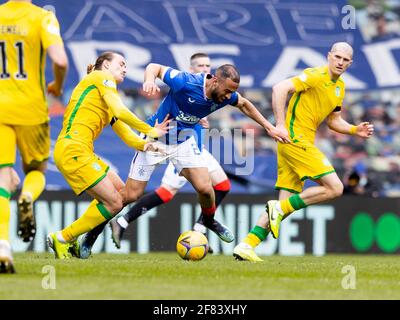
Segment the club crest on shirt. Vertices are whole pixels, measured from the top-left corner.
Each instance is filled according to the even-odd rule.
[[[218,106],[218,104],[217,103],[213,103],[210,108],[210,109],[212,112],[216,110]]]
[[[54,15],[52,13],[47,16],[47,20],[46,18],[42,23],[44,28],[45,27],[46,28],[48,32],[52,34],[57,36],[61,36],[60,33],[60,29],[57,21]]]

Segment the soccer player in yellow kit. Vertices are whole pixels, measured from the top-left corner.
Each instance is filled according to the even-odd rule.
[[[123,208],[124,200],[120,192],[123,188],[124,184],[120,177],[114,172],[94,152],[93,144],[102,131],[104,127],[110,124],[119,137],[129,146],[141,150],[159,151],[152,143],[148,143],[133,132],[130,128],[134,128],[152,138],[157,138],[167,132],[169,120],[165,120],[160,124],[153,127],[137,118],[122,102],[117,91],[117,84],[122,82],[126,74],[126,63],[124,57],[112,52],[105,52],[97,58],[95,65],[88,66],[88,75],[82,79],[73,91],[64,116],[63,128],[60,133],[54,149],[54,157],[56,165],[74,191],[78,195],[87,192],[94,199],[86,211],[81,217],[61,231],[49,234],[47,238],[48,244],[54,251],[56,258],[65,259],[78,254],[79,247],[76,240],[78,236],[89,231],[101,223],[111,218]]]
[[[287,144],[278,143],[278,177],[275,188],[280,190],[279,200],[268,201],[265,213],[261,215],[256,225],[249,233],[245,239],[234,248],[233,254],[237,259],[255,262],[262,261],[254,252],[254,248],[264,240],[265,240],[270,230],[274,238],[278,237],[281,220],[296,210],[318,203],[339,197],[343,191],[343,185],[326,156],[314,145],[315,133],[319,126],[326,118],[329,128],[339,133],[355,135],[364,138],[370,137],[373,133],[373,125],[366,121],[356,126],[350,124],[341,117],[341,110],[345,92],[345,84],[340,77],[352,63],[353,53],[352,47],[344,42],[338,42],[333,45],[328,55],[328,65],[320,67],[305,69],[301,75],[282,81],[273,87],[272,102],[278,130],[290,137],[291,143]],[[320,186],[310,187],[303,191],[304,180],[309,179],[317,182]],[[285,104],[288,93],[293,93],[289,103],[285,122]]]
[[[45,188],[45,172],[50,151],[50,133],[48,111],[45,93],[45,80],[44,76],[46,56],[47,52],[53,63],[54,81],[48,84],[47,91],[57,96],[61,95],[68,62],[60,32],[59,24],[53,13],[34,5],[29,1],[10,1],[0,6],[0,272],[15,272],[9,239],[10,199],[19,182],[19,178],[13,168],[16,160],[16,150],[18,146],[22,158],[23,168],[26,176],[23,182],[21,195],[18,200],[19,219],[18,234],[26,242],[32,240],[35,234],[35,224],[32,210],[34,202]]]

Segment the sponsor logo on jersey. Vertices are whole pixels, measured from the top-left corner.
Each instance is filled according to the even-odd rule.
[[[339,97],[340,97],[340,87],[338,86],[336,86],[335,91],[336,96]]]
[[[196,102],[195,99],[189,97],[188,100],[189,103],[195,103]]]
[[[196,116],[184,113],[184,112],[180,110],[178,115],[176,116],[176,120],[179,121],[189,124],[195,124],[201,119]]]
[[[108,80],[104,80],[103,83],[106,87],[115,88],[116,88],[116,85],[114,81]]]

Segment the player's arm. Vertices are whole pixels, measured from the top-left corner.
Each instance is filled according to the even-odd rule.
[[[122,141],[130,147],[137,149],[142,151],[144,148],[145,143],[146,145],[146,141],[141,138],[135,133],[133,132],[129,126],[125,123],[121,121],[120,121],[115,117],[113,117],[110,123],[111,126],[114,132],[119,136]]]
[[[129,126],[153,138],[156,138],[166,134],[169,128],[168,125],[170,121],[166,117],[162,123],[157,127],[153,127],[146,123],[140,119],[127,108],[120,99],[119,95],[111,91],[104,94],[103,98],[106,103],[111,110],[113,115],[120,120],[124,122]]]
[[[285,107],[288,95],[295,92],[295,86],[292,79],[286,79],[274,85],[272,89],[272,106],[274,114],[276,121],[276,126],[279,127],[283,126],[285,129]]]
[[[52,94],[56,96],[61,96],[64,82],[67,71],[68,65],[68,59],[63,44],[55,44],[48,47],[47,52],[49,56],[53,63],[53,68],[54,80],[48,84],[47,91]]]
[[[357,135],[358,137],[368,138],[372,135],[374,130],[374,126],[368,122],[363,122],[356,126],[349,123],[341,117],[341,107],[338,106],[328,117],[327,120],[328,127],[333,130],[340,133],[345,134]]]
[[[43,16],[41,20],[40,34],[41,44],[43,48],[47,53],[51,60],[53,65],[54,80],[48,84],[47,91],[52,94],[56,96],[60,96],[62,94],[62,90],[68,66],[68,60],[67,55],[65,51],[63,41],[61,37],[60,28],[59,23],[56,17],[51,11],[47,11]]]
[[[148,142],[141,138],[134,132],[131,129],[126,123],[120,121],[115,117],[113,117],[110,124],[114,132],[119,136],[122,141],[130,147],[139,150],[144,151],[148,150],[153,151],[159,151],[157,147],[152,143]]]
[[[159,64],[151,63],[145,68],[143,87],[143,91],[147,93],[149,95],[153,95],[159,92],[161,90],[160,89],[155,82],[157,77],[163,81],[163,77],[168,67]]]
[[[278,141],[286,143],[286,142],[290,142],[289,138],[279,133],[275,127],[266,119],[262,115],[252,103],[247,99],[243,97],[238,93],[238,100],[236,105],[233,106],[239,108],[241,112],[255,121],[263,127],[271,137]]]

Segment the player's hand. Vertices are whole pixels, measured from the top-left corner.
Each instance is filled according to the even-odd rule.
[[[149,142],[144,145],[143,151],[149,151],[161,153],[162,155],[166,155],[167,154],[165,150],[161,147],[157,146],[158,145],[154,142]]]
[[[57,85],[55,81],[51,81],[53,82],[48,83],[47,88],[47,92],[50,94],[54,95],[56,97],[60,97],[62,95],[63,91],[61,87]]]
[[[368,122],[362,122],[357,126],[356,135],[363,138],[368,138],[373,134],[374,130],[374,125]]]
[[[158,87],[156,83],[149,81],[147,81],[143,83],[143,91],[149,95],[155,95],[155,94],[160,92],[160,88]]]
[[[268,131],[267,131],[270,136],[276,141],[283,143],[291,143],[291,141],[289,137],[288,132],[285,126],[283,125],[278,125],[277,127],[273,127]]]
[[[201,119],[200,118],[199,123],[203,128],[208,129],[210,128],[210,125],[208,121],[207,117],[205,117]]]
[[[165,135],[169,130],[173,128],[173,126],[170,126],[170,121],[171,123],[172,119],[168,119],[169,115],[170,114],[167,114],[163,121],[164,122],[158,123],[158,119],[156,119],[154,127],[156,129],[158,138],[159,137]]]

